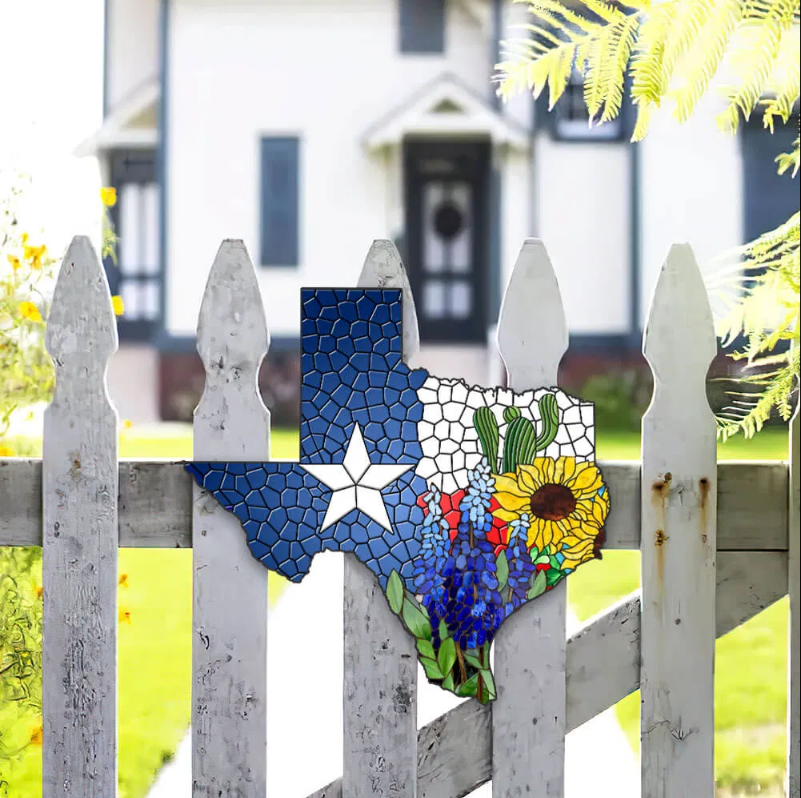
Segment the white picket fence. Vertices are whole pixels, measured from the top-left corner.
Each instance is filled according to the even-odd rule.
[[[646,798],[701,798],[714,796],[713,739],[714,641],[789,592],[791,611],[787,795],[799,796],[799,425],[794,416],[788,462],[716,462],[715,425],[704,394],[706,373],[716,347],[705,287],[689,246],[673,246],[662,269],[649,316],[644,352],[655,374],[655,396],[643,420],[642,462],[601,462],[613,499],[607,527],[607,549],[641,549],[643,593],[626,598],[567,639],[565,583],[508,618],[493,646],[498,699],[488,707],[468,700],[418,731],[416,653],[369,570],[346,554],[343,778],[315,792],[313,798],[458,798],[491,779],[495,798],[563,798],[565,734],[641,687],[642,693],[642,795]],[[47,330],[47,346],[56,364],[57,388],[45,417],[43,460],[0,460],[0,545],[44,547],[44,798],[107,798],[116,794],[117,547],[194,547],[193,661],[193,795],[197,798],[263,798],[266,790],[266,735],[267,571],[249,554],[239,522],[195,486],[180,462],[117,461],[118,419],[105,387],[106,364],[118,345],[107,280],[87,238],[75,238],[62,264]],[[194,457],[204,460],[262,461],[269,458],[270,417],[256,390],[256,376],[270,342],[255,270],[241,241],[225,241],[214,260],[200,311],[197,345],[207,372],[206,389],[194,417]],[[503,303],[497,344],[516,390],[557,385],[557,365],[568,347],[568,336],[556,277],[541,241],[525,241]],[[419,346],[416,319],[406,276],[393,244],[378,240],[370,249],[358,284],[363,287],[401,287],[404,291],[404,355],[410,360]]]

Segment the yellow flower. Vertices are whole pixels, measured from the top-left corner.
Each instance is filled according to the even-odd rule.
[[[573,457],[536,458],[532,465],[519,466],[516,472],[497,476],[495,483],[495,498],[500,507],[493,512],[495,516],[507,522],[517,519],[526,514],[530,520],[527,543],[529,547],[536,545],[540,551],[550,544],[550,551],[555,554],[561,550],[565,558],[562,568],[575,567],[574,562],[593,558],[595,540],[600,533],[609,510],[608,492],[605,488],[600,472],[593,462],[576,463]]]
[[[0,444],[0,457],[10,457],[14,456],[14,452],[10,447]]]
[[[36,746],[41,746],[43,743],[43,727],[40,721],[33,729],[31,733],[30,740],[30,744]]]
[[[21,265],[20,261],[18,257],[14,255],[7,255],[7,259],[11,266],[13,271],[15,272],[19,269]]]
[[[120,606],[118,613],[118,617],[119,623],[126,623],[131,624],[131,613]]]
[[[108,207],[112,207],[116,204],[117,196],[116,188],[112,187],[103,187],[100,191],[101,200],[104,206]]]
[[[121,574],[118,581],[120,586],[127,588],[128,586],[128,581],[129,577],[127,573],[122,573],[124,574]]]
[[[118,295],[114,295],[112,298],[112,304],[113,310],[116,316],[121,316],[124,312],[124,305],[122,297]]]
[[[34,322],[40,322],[43,320],[39,310],[35,304],[29,301],[24,301],[19,304],[19,312],[23,319]]]
[[[37,269],[41,268],[42,263],[41,262],[46,250],[46,245],[41,245],[36,247],[28,245],[25,245],[23,249],[25,259],[30,261],[32,268]]]
[[[21,236],[21,243],[23,246],[27,244],[29,237],[28,233],[22,233]]]

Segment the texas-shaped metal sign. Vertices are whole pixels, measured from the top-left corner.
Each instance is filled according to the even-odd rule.
[[[396,289],[303,289],[302,294],[302,378],[300,462],[193,462],[186,466],[198,483],[241,521],[251,553],[266,567],[298,583],[309,572],[314,556],[325,550],[351,552],[377,576],[391,607],[417,642],[418,655],[430,681],[461,696],[475,696],[482,704],[496,697],[488,650],[502,622],[519,607],[545,593],[583,563],[599,556],[611,499],[594,459],[594,407],[554,387],[517,393],[503,388],[472,387],[457,379],[442,379],[402,363],[401,291]]]

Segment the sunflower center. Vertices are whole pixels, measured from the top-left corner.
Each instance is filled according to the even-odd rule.
[[[545,484],[531,496],[530,506],[533,514],[540,518],[551,521],[557,521],[567,517],[574,511],[577,505],[577,501],[570,489],[562,485],[554,484]]]

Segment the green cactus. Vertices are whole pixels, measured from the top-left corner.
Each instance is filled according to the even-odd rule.
[[[489,407],[480,407],[474,412],[473,423],[477,431],[484,454],[492,470],[494,471],[498,462],[499,440],[499,431],[497,421],[492,411]]]
[[[529,463],[526,457],[533,456],[531,452],[536,450],[536,434],[534,426],[530,420],[517,416],[508,425],[504,444],[503,467],[503,473],[515,472],[518,465]]]
[[[525,461],[532,463],[535,455],[537,451],[541,451],[553,442],[557,434],[559,423],[559,411],[555,395],[550,393],[544,395],[539,401],[539,408],[542,421],[541,422],[540,432],[536,440],[535,452],[532,455],[531,461]]]
[[[506,407],[503,412],[503,418],[507,424],[512,422],[515,418],[519,418],[521,415],[521,410],[517,407]]]

